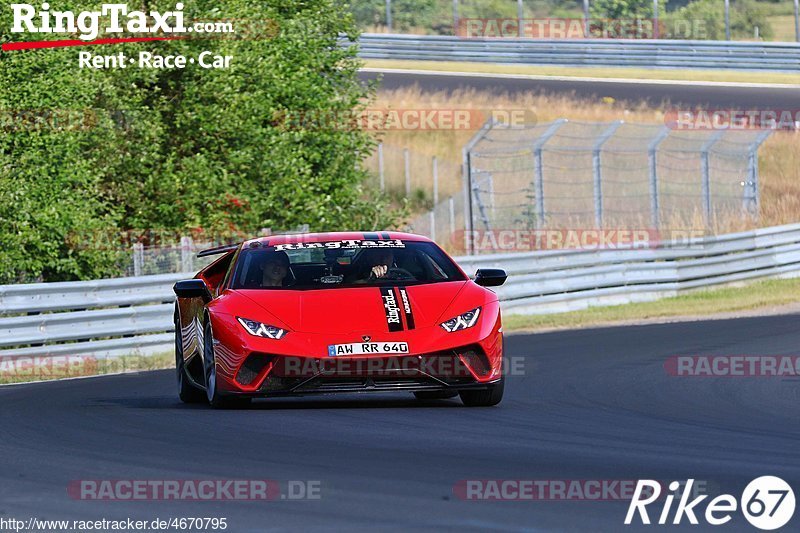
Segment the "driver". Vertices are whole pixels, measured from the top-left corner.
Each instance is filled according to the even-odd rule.
[[[394,254],[392,250],[388,248],[370,249],[365,250],[363,259],[365,267],[352,283],[366,283],[373,280],[384,278],[389,270],[394,267]]]

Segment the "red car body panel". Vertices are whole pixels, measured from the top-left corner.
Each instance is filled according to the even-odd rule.
[[[402,331],[390,331],[380,287],[374,286],[300,290],[231,289],[227,271],[235,267],[237,251],[231,250],[196,275],[209,287],[212,299],[207,302],[199,298],[177,298],[176,321],[182,341],[184,363],[187,369],[192,369],[192,358],[203,358],[203,327],[209,322],[213,333],[217,389],[229,395],[267,396],[273,393],[270,379],[286,378],[290,366],[305,363],[325,364],[331,361],[357,363],[356,359],[369,359],[380,375],[381,363],[391,364],[393,359],[451,358],[462,367],[454,388],[475,387],[496,382],[502,378],[502,326],[498,298],[492,291],[478,285],[464,274],[464,280],[391,287],[400,305],[400,288],[404,288],[412,314],[411,319],[404,315]],[[378,343],[408,343],[408,355],[369,354],[344,357],[329,357],[328,346],[364,342],[366,338]],[[352,232],[277,236],[247,241],[241,245],[242,249],[254,242],[264,245],[322,242],[374,238],[372,234]],[[238,321],[239,317],[285,329],[287,333],[279,340],[249,334]],[[478,307],[482,309],[475,326],[449,333],[441,326],[442,322]],[[377,238],[432,242],[421,236],[391,232],[380,232]],[[242,369],[250,356],[262,357],[263,367]],[[431,386],[445,387],[449,379],[431,375]],[[195,385],[203,387],[202,378],[188,371]],[[296,393],[315,392],[305,389]],[[245,380],[240,373],[248,372]]]

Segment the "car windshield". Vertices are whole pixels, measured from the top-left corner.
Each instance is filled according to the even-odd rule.
[[[442,250],[432,243],[400,240],[370,241],[347,240],[313,243],[297,243],[263,247],[256,244],[243,248],[238,258],[231,284],[231,289],[280,289],[299,290],[392,285],[412,285],[464,280],[465,276]]]

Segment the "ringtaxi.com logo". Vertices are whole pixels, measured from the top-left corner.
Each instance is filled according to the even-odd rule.
[[[753,526],[761,530],[769,531],[781,528],[789,522],[794,514],[796,504],[793,490],[783,479],[773,476],[762,476],[751,481],[744,490],[738,501],[734,495],[722,494],[715,497],[708,502],[703,513],[697,508],[709,495],[699,495],[690,500],[694,479],[688,479],[685,484],[677,481],[670,482],[668,488],[671,493],[666,495],[656,523],[660,525],[680,525],[685,518],[691,525],[699,525],[698,514],[710,525],[717,526],[726,524],[732,520],[736,511],[740,509],[746,520]],[[642,525],[652,525],[647,506],[657,501],[662,495],[662,484],[655,480],[639,480],[624,521],[625,525],[631,525],[637,515]],[[679,499],[673,515],[672,507],[677,494]],[[674,518],[669,521],[670,515]]]
[[[103,4],[100,11],[83,11],[79,12],[52,10],[47,2],[43,2],[40,9],[33,5],[24,3],[12,4],[13,22],[11,33],[79,34],[79,40],[89,41],[96,39],[101,33],[101,20],[105,18],[108,22],[104,32],[109,34],[132,33],[146,33],[153,34],[162,32],[168,34],[190,33],[194,28],[185,26],[183,9],[185,4],[178,2],[173,10],[164,12],[152,11],[147,12],[131,10],[124,4]]]

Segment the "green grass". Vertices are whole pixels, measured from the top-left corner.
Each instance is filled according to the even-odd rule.
[[[718,71],[686,69],[649,69],[635,68],[534,66],[520,65],[503,65],[469,62],[450,62],[395,60],[364,60],[365,66],[370,68],[428,70],[451,72],[467,72],[570,77],[584,77],[618,79],[618,78],[652,80],[695,81],[788,84],[800,84],[800,74],[756,72],[725,70]]]
[[[57,356],[48,360],[40,358],[44,361],[48,361],[46,366],[41,365],[33,366],[30,360],[18,359],[16,366],[10,358],[0,363],[0,384],[19,383],[119,373],[163,369],[174,367],[174,353],[168,352],[148,356],[138,355],[133,355],[110,358],[85,356]]]
[[[508,315],[503,318],[505,332],[585,327],[616,324],[651,319],[660,319],[682,317],[701,317],[719,314],[755,310],[800,303],[800,277],[792,279],[776,279],[754,282],[744,286],[728,287],[695,291],[674,297],[648,302],[602,307],[592,307],[585,310],[563,313],[543,315]]]

